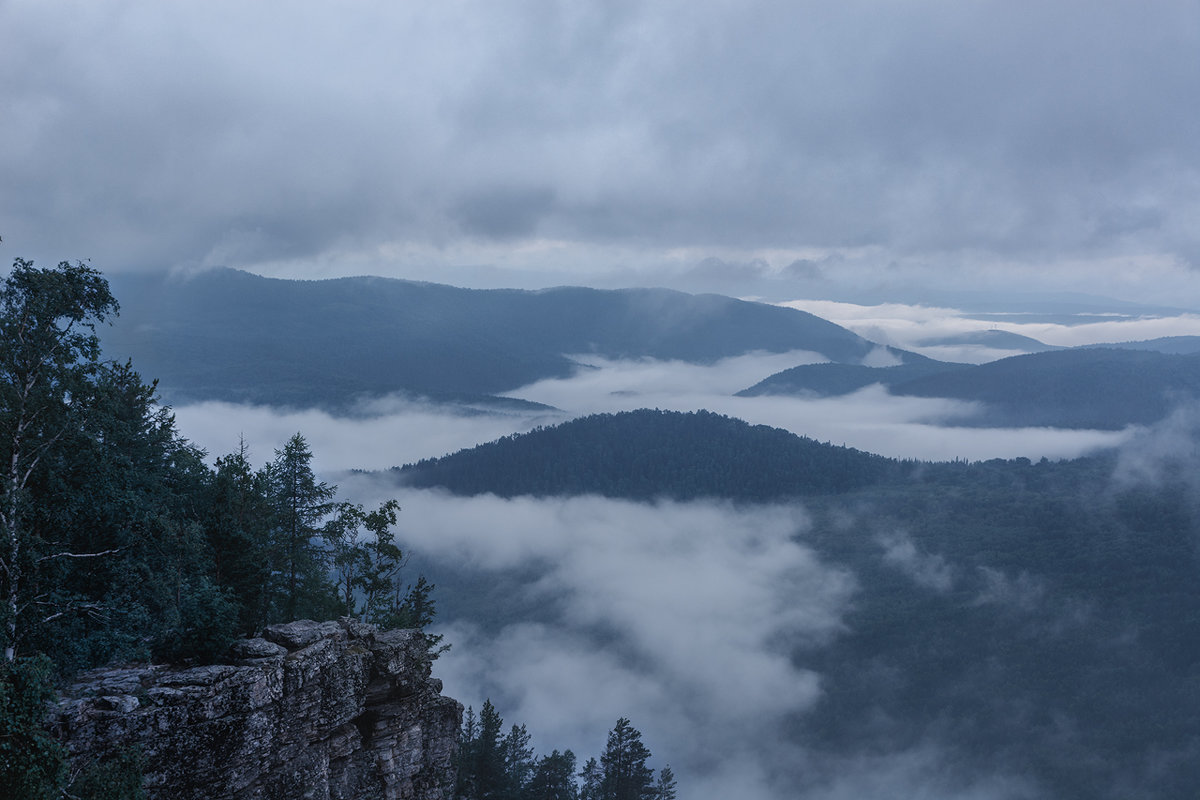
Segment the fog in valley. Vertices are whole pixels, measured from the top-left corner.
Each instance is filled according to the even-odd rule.
[[[805,798],[1019,798],[1040,796],[1035,785],[1014,772],[962,764],[936,733],[871,755],[813,752],[796,733],[824,687],[822,671],[808,666],[812,655],[848,632],[845,616],[861,587],[858,574],[822,560],[804,542],[810,519],[802,504],[741,507],[718,501],[637,503],[593,497],[548,499],[451,496],[439,491],[400,488],[391,475],[347,470],[378,471],[585,414],[644,408],[713,411],[890,456],[911,459],[1070,458],[1105,448],[1124,447],[1119,481],[1151,480],[1196,419],[1188,410],[1153,430],[1108,431],[966,427],[956,423],[986,414],[986,409],[946,400],[891,396],[878,385],[841,398],[735,397],[731,394],[780,369],[819,359],[811,353],[747,355],[704,366],[679,362],[624,362],[582,357],[576,376],[526,386],[508,395],[553,406],[554,410],[500,413],[464,410],[407,400],[374,400],[345,417],[318,411],[203,403],[175,408],[181,431],[214,456],[239,446],[231,431],[240,431],[254,463],[262,463],[290,434],[301,430],[312,445],[315,467],[347,497],[371,506],[393,496],[402,503],[399,538],[409,554],[411,580],[419,571],[438,584],[439,630],[453,646],[435,665],[448,694],[477,709],[490,698],[507,722],[527,724],[539,753],[570,747],[583,759],[602,750],[604,734],[618,714],[628,716],[643,732],[659,766],[669,763],[687,781],[686,796],[707,800],[737,795],[753,800]],[[878,564],[908,576],[917,591],[946,592],[963,576],[937,553],[922,552],[902,531],[875,532],[849,508],[844,525],[874,539]],[[1044,600],[1037,578],[991,571],[977,601],[1028,609]],[[1189,328],[1185,318],[1173,326],[1136,321],[1104,325],[1089,335],[1131,337]],[[961,328],[958,318],[920,310],[925,331]],[[877,309],[878,318],[902,319],[895,309]]]

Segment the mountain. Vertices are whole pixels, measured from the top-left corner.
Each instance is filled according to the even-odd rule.
[[[662,289],[599,290],[571,287],[538,290],[471,290],[436,284],[372,277],[311,281],[269,279],[236,270],[216,269],[184,279],[119,276],[112,281],[126,311],[104,335],[106,352],[118,358],[132,357],[145,376],[159,379],[162,392],[170,400],[214,399],[297,405],[347,405],[358,397],[400,392],[443,400],[474,401],[542,379],[569,376],[577,365],[568,356],[583,353],[613,359],[655,358],[707,363],[753,351],[814,351],[835,362],[859,363],[878,347],[842,327],[801,311],[714,295],[693,295]]]
[[[394,470],[401,482],[414,488],[441,487],[459,494],[493,493],[503,497],[590,493],[613,497],[690,499],[698,497],[724,497],[760,501],[822,493],[841,492],[875,483],[902,469],[899,462],[846,447],[823,444],[787,431],[749,423],[705,411],[683,413],[649,409],[615,414],[599,414],[505,438],[440,458],[429,459]]]
[[[1200,395],[1200,355],[1173,355],[1150,350],[1095,348],[1076,348],[1015,356],[976,366],[914,361],[899,367],[878,368],[838,365],[806,365],[779,372],[738,394],[749,396],[767,394],[809,394],[824,396],[843,394],[873,383],[884,384],[892,394],[957,399],[985,404],[986,411],[975,418],[973,423],[991,426],[1041,426],[1116,429],[1132,424],[1150,424],[1163,418],[1180,402]]]
[[[1060,346],[1048,345],[1034,338],[1003,330],[986,330],[982,331],[974,331],[922,340],[920,346],[940,346],[975,345],[1000,350],[1014,350],[1028,353],[1064,349]]]
[[[1142,350],[1151,350],[1167,354],[1186,355],[1200,353],[1200,336],[1171,336],[1147,340],[1089,345],[1084,347]]]
[[[862,365],[829,363],[805,364],[775,373],[751,387],[738,392],[737,396],[749,397],[776,394],[824,397],[846,394],[873,384],[880,384],[890,387],[921,377],[970,366],[938,361],[909,353],[905,363],[888,367],[870,367]]]
[[[968,369],[945,371],[903,382],[893,387],[894,393],[913,396],[936,397],[982,402],[988,406],[988,425],[1045,426],[1116,429],[1129,424],[1149,424],[1164,418],[1182,399],[1200,396],[1200,358],[1145,351],[1088,348],[1058,351],[1010,357]]]

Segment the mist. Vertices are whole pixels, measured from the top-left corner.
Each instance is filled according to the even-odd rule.
[[[602,753],[605,735],[619,716],[629,717],[651,750],[655,769],[669,763],[681,781],[681,795],[701,800],[872,797],[1028,797],[1028,787],[1007,775],[969,775],[935,742],[851,765],[840,755],[810,752],[789,733],[821,697],[823,675],[803,665],[807,656],[846,632],[844,615],[854,602],[858,579],[843,567],[825,563],[803,542],[809,519],[802,506],[789,504],[738,508],[725,502],[639,503],[591,497],[557,499],[454,497],[435,491],[399,490],[377,476],[356,475],[343,488],[368,501],[397,496],[403,509],[400,538],[426,575],[451,574],[452,583],[488,597],[486,607],[441,619],[437,628],[453,646],[434,665],[447,693],[477,710],[489,698],[508,724],[527,724],[538,754],[570,747],[582,761]]]
[[[624,715],[642,732],[656,769],[669,763],[679,778],[681,795],[706,800],[735,796],[755,800],[921,797],[990,799],[1039,797],[1037,789],[1019,776],[958,763],[952,744],[936,737],[869,756],[810,751],[794,733],[821,698],[824,677],[809,658],[843,636],[861,579],[845,567],[823,561],[805,543],[809,514],[798,504],[745,507],[717,501],[644,504],[592,497],[558,499],[453,497],[441,492],[399,489],[388,476],[345,471],[380,470],[584,414],[647,407],[682,410],[703,408],[870,451],[905,458],[1070,457],[1126,442],[1133,432],[954,427],[985,411],[968,403],[892,396],[876,385],[842,398],[734,397],[730,394],[788,366],[818,360],[812,353],[747,355],[706,366],[675,362],[606,360],[582,356],[576,376],[524,386],[509,395],[554,406],[556,412],[478,413],[409,400],[378,399],[347,418],[320,412],[206,403],[176,408],[180,431],[214,454],[235,449],[240,431],[257,465],[298,430],[311,444],[316,469],[349,499],[371,506],[394,496],[403,507],[397,538],[410,556],[409,581],[422,572],[437,585],[438,631],[453,647],[434,665],[448,695],[477,710],[489,698],[508,724],[527,724],[538,755],[570,747],[581,760],[601,754],[608,730]],[[965,576],[938,553],[922,551],[903,530],[873,536],[879,563],[926,591],[947,593]],[[977,603],[1021,605],[1041,598],[1036,580],[997,572],[988,574]],[[847,536],[861,525],[850,514]]]
[[[1013,314],[1010,319],[979,318],[959,309],[935,306],[892,303],[865,305],[825,300],[793,300],[778,304],[811,313],[839,324],[870,340],[914,351],[935,359],[968,363],[981,363],[1019,354],[1026,351],[994,348],[981,345],[940,345],[927,343],[942,337],[994,330],[1004,331],[1030,337],[1048,345],[1066,347],[1145,340],[1173,336],[1200,335],[1200,317],[1192,313],[1129,315],[1110,314],[1111,319],[1097,321],[1094,315],[1084,315],[1076,322],[1023,320],[1021,314]]]
[[[243,436],[255,461],[264,460],[292,434],[303,431],[313,449],[315,468],[329,473],[353,469],[379,470],[443,455],[487,441],[588,414],[651,408],[681,411],[706,410],[891,457],[931,460],[1010,458],[1063,459],[1118,445],[1127,440],[1129,432],[1041,428],[989,428],[971,424],[985,410],[974,404],[942,399],[892,396],[882,386],[870,386],[844,397],[810,398],[784,396],[736,397],[731,394],[787,367],[819,360],[813,353],[751,354],[703,365],[674,361],[614,361],[578,355],[579,369],[573,377],[540,381],[510,392],[509,396],[550,405],[554,410],[525,412],[482,412],[406,399],[386,398],[363,404],[355,415],[341,416],[314,409],[302,410],[212,402],[180,405],[174,409],[182,433],[214,457],[235,450]]]

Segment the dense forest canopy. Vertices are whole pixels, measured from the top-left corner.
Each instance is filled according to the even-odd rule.
[[[403,582],[404,554],[394,541],[395,501],[373,511],[336,499],[336,488],[316,479],[305,437],[297,433],[263,467],[253,469],[245,446],[207,465],[204,454],[178,434],[170,409],[157,403],[155,384],[145,382],[129,362],[110,362],[101,358],[97,328],[119,310],[104,278],[87,264],[65,262],[46,270],[18,258],[0,291],[0,461],[5,467],[0,493],[0,631],[5,656],[0,681],[0,786],[11,796],[55,796],[64,774],[51,766],[62,754],[37,730],[35,710],[53,678],[118,659],[206,663],[222,657],[233,639],[273,622],[354,615],[388,627],[425,627],[433,618],[432,586],[422,577],[409,586]]]

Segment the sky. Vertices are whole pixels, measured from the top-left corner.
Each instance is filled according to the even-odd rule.
[[[514,2],[207,2],[3,0],[0,11],[0,259],[87,259],[104,271],[194,269],[225,265],[286,277],[377,274],[476,286],[663,285],[783,299],[844,299],[857,290],[917,296],[930,291],[1085,292],[1146,303],[1200,308],[1200,58],[1200,3],[1179,0],[1134,4],[1113,0],[905,2]]]

